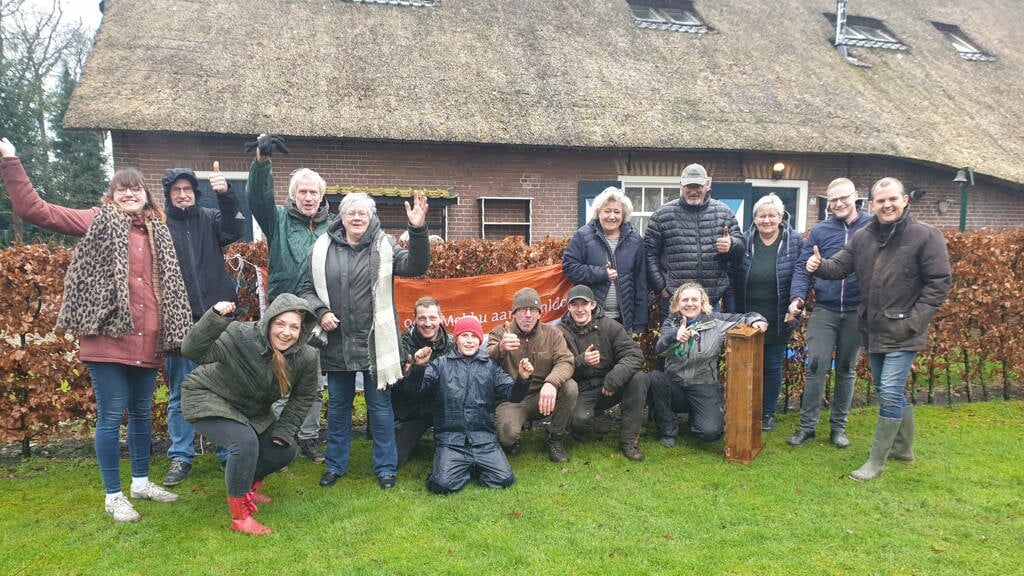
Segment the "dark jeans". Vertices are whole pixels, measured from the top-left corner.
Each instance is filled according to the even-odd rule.
[[[445,494],[457,491],[463,488],[470,478],[471,470],[475,467],[479,474],[478,481],[481,486],[492,488],[504,488],[514,483],[515,478],[506,456],[496,441],[483,444],[459,446],[439,444],[436,449],[432,471],[426,481],[427,489],[434,493]]]
[[[783,369],[788,343],[764,345],[763,368],[763,418],[775,416],[783,378]]]
[[[419,441],[427,430],[433,425],[433,415],[413,417],[400,421],[395,421],[395,441],[397,448],[398,467],[403,466],[411,457]]]
[[[94,439],[94,446],[105,491],[109,494],[121,491],[119,433],[122,419],[126,409],[129,414],[127,440],[131,462],[131,477],[148,477],[151,448],[152,426],[151,410],[157,372],[157,368],[144,368],[108,362],[87,362],[96,401],[96,429]]]
[[[579,434],[587,434],[593,431],[593,423],[596,412],[605,410],[620,403],[622,416],[620,431],[620,442],[635,443],[640,435],[644,408],[648,392],[649,378],[645,372],[640,371],[636,373],[626,385],[612,396],[603,396],[601,386],[589,386],[584,389],[579,390],[572,420],[573,431]]]
[[[295,445],[278,446],[272,442],[273,425],[259,435],[250,424],[243,424],[234,420],[218,417],[198,419],[193,424],[196,429],[226,451],[229,456],[225,468],[225,482],[228,496],[235,498],[244,497],[251,489],[254,479],[260,479],[287,466],[295,457],[297,450]],[[284,440],[288,442],[294,441],[289,438]]]
[[[824,395],[826,377],[833,364],[833,355],[835,366],[834,388],[831,406],[830,427],[832,431],[845,431],[852,402],[860,344],[857,311],[851,311],[842,313],[829,310],[819,306],[814,310],[809,319],[806,336],[807,348],[807,362],[806,377],[802,396],[799,429],[806,431],[815,431],[818,422]]]
[[[685,386],[676,382],[666,373],[659,371],[649,373],[650,383],[649,401],[653,411],[656,426],[660,437],[675,437],[678,433],[678,422],[677,413],[689,413],[690,430],[700,441],[711,442],[718,440],[724,434],[724,401],[723,390],[721,384],[689,385]]]
[[[539,411],[539,390],[528,394],[521,403],[503,402],[496,407],[496,418],[499,440],[502,446],[510,447],[517,442],[527,421],[536,420],[543,418]],[[550,435],[560,437],[566,432],[572,417],[578,394],[577,383],[570,378],[557,390],[555,408],[551,414]]]

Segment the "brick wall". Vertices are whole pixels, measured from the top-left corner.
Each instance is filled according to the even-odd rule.
[[[771,178],[770,166],[778,160],[787,164],[783,178],[808,181],[809,197],[824,195],[827,184],[836,177],[850,177],[865,197],[872,182],[886,175],[900,178],[907,187],[927,190],[923,201],[914,205],[913,212],[924,220],[943,227],[955,227],[959,220],[960,187],[951,181],[956,170],[899,159],[838,155],[781,155],[757,153],[631,152],[443,144],[359,142],[335,140],[289,139],[291,155],[274,157],[276,190],[280,202],[286,197],[289,172],[303,166],[318,171],[330,185],[357,185],[383,187],[447,188],[459,196],[459,204],[449,208],[448,235],[451,239],[476,238],[480,236],[480,197],[533,197],[532,240],[538,240],[547,235],[562,237],[571,235],[578,225],[578,181],[614,179],[631,168],[633,175],[673,171],[690,162],[702,162],[716,181],[742,181],[748,178]],[[114,132],[114,167],[136,166],[155,185],[166,167],[183,166],[209,171],[213,160],[218,160],[223,171],[247,172],[252,157],[243,153],[244,137]],[[968,226],[1016,226],[1024,221],[1024,188],[979,179],[970,196]],[[405,219],[400,207],[380,207],[382,217]],[[508,217],[515,218],[518,208],[509,205],[497,207]],[[817,205],[808,207],[808,227],[817,220]],[[493,234],[516,233],[517,228],[494,226]],[[949,203],[947,213],[940,215],[938,209],[940,199]],[[431,213],[431,224],[439,223],[439,217]]]

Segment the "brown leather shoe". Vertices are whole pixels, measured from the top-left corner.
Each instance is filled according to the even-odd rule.
[[[557,463],[565,463],[570,461],[570,456],[565,448],[561,437],[551,436],[547,442],[548,455],[550,460]]]
[[[635,442],[620,443],[620,449],[623,455],[628,459],[632,461],[644,461],[644,455]]]

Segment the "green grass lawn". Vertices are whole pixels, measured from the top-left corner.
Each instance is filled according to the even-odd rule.
[[[795,449],[784,443],[796,422],[796,414],[781,415],[777,431],[766,435],[766,448],[750,466],[724,461],[721,442],[705,448],[685,440],[670,450],[645,437],[646,462],[632,464],[618,454],[614,433],[599,442],[572,446],[572,463],[558,466],[547,461],[539,431],[529,434],[523,454],[512,460],[518,483],[504,492],[471,486],[448,498],[428,494],[422,483],[431,463],[428,445],[400,473],[396,490],[380,491],[370,469],[368,441],[356,440],[350,473],[329,490],[316,486],[323,467],[301,459],[267,481],[264,491],[275,499],[256,515],[275,532],[259,539],[229,532],[223,480],[212,454],[198,458],[193,474],[177,490],[182,499],[175,504],[136,503],[143,520],[136,524],[115,524],[102,512],[102,489],[94,459],[59,461],[32,459],[0,473],[0,574],[602,574],[1020,574],[1024,559],[1024,401],[917,408],[916,463],[890,463],[883,478],[860,485],[845,476],[864,461],[876,418],[875,406],[853,412],[850,433],[853,446],[843,451],[830,447],[825,424],[814,443]],[[153,478],[161,478],[168,461],[160,454],[153,461]]]

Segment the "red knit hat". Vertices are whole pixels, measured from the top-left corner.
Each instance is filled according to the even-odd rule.
[[[481,344],[483,343],[483,332],[481,324],[478,319],[473,316],[463,316],[456,321],[453,332],[453,335],[457,337],[464,332],[470,332],[477,336],[478,339]]]

